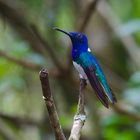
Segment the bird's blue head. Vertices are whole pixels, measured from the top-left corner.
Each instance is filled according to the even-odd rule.
[[[72,54],[73,58],[75,58],[79,56],[82,52],[86,52],[88,49],[88,40],[85,34],[84,33],[74,32],[67,32],[63,30],[56,28],[52,28],[58,31],[62,32],[69,36],[72,42],[72,46],[73,46],[72,50]]]

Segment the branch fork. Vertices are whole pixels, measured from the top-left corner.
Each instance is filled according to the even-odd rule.
[[[45,101],[49,116],[51,125],[54,131],[56,140],[66,140],[66,139],[60,124],[57,112],[53,98],[50,88],[50,86],[49,82],[47,69],[42,69],[39,74],[41,82],[43,94],[43,97],[44,101]],[[69,140],[79,140],[81,135],[81,131],[84,125],[86,118],[86,114],[84,110],[85,101],[84,90],[86,86],[86,80],[82,79],[80,79],[79,99],[77,111],[76,115],[74,116],[74,120],[70,135]]]

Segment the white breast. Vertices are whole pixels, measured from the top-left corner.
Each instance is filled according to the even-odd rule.
[[[73,61],[73,64],[77,71],[78,71],[80,78],[88,80],[87,79],[87,78],[86,74],[83,69],[80,65]]]

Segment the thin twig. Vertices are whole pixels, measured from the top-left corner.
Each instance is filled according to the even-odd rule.
[[[23,67],[34,70],[38,70],[42,67],[41,66],[36,64],[32,62],[27,61],[15,58],[16,57],[11,56],[8,54],[0,50],[0,57],[4,57],[4,58],[17,64]]]
[[[85,96],[84,92],[86,85],[87,84],[85,79],[80,79],[80,83],[79,96],[78,109],[77,111],[79,112],[76,114],[85,114],[84,108],[85,102]]]
[[[45,101],[49,116],[52,128],[53,128],[55,135],[56,140],[64,140],[66,139],[63,133],[63,130],[62,130],[60,125],[58,116],[54,102],[52,94],[50,88],[48,73],[46,69],[42,69],[39,74],[40,76],[41,83],[42,87],[43,94],[43,98]]]
[[[79,99],[77,113],[74,118],[74,122],[72,127],[71,132],[69,139],[70,140],[79,140],[81,135],[81,131],[84,125],[86,118],[86,114],[84,110],[85,100],[84,90],[86,86],[86,80],[82,79],[80,80],[80,84]]]

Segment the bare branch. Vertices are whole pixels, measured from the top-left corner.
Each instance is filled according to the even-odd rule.
[[[39,74],[40,76],[41,83],[42,87],[43,94],[43,98],[45,101],[49,116],[51,124],[51,125],[55,133],[55,136],[56,140],[66,140],[65,135],[64,137],[63,130],[61,128],[59,121],[58,115],[56,109],[53,98],[50,88],[49,82],[48,73],[46,69],[42,69]]]
[[[0,112],[0,118],[6,120],[10,121],[11,122],[18,126],[23,125],[32,125],[37,126],[41,123],[40,122],[32,119],[24,118],[17,116],[13,116],[6,114]]]
[[[86,80],[84,79],[80,79],[80,86],[79,97],[79,101],[78,106],[77,113],[74,118],[74,122],[72,127],[71,132],[69,139],[70,140],[79,140],[81,135],[81,131],[84,125],[86,119],[86,115],[84,110],[85,100],[84,90],[86,86]]]
[[[41,66],[31,62],[23,60],[18,59],[12,56],[11,56],[8,54],[0,50],[0,57],[4,57],[4,58],[17,64],[23,66],[21,67],[25,67],[29,69],[35,70],[39,70],[41,67]]]
[[[121,114],[119,115],[124,115],[136,121],[140,121],[140,115],[133,113],[127,110],[121,106],[117,105],[113,106],[112,107],[116,113]]]
[[[1,50],[0,51],[0,57],[2,57],[8,60],[9,61],[14,62],[12,63],[18,64],[18,65],[23,67],[26,68],[33,70],[38,71],[42,68],[42,66],[34,63],[32,62],[30,62],[26,60],[27,61],[19,59],[18,59],[8,54]],[[55,77],[55,78],[60,76],[61,74],[59,70],[57,69],[50,69],[49,72],[50,76]]]
[[[80,20],[79,19],[79,23],[78,28],[79,26],[78,31],[80,32],[84,31],[90,19],[96,8],[96,6],[99,1],[100,0],[93,0],[90,2],[89,3],[84,12],[84,14]]]

